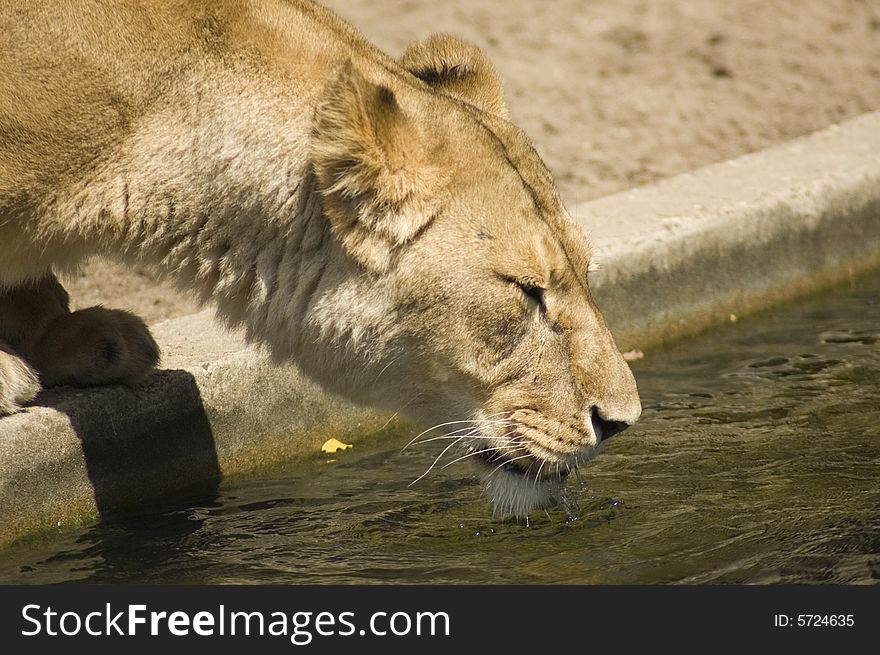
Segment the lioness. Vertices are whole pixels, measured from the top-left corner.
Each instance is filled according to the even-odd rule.
[[[69,312],[67,294],[54,276],[96,253],[150,268],[216,305],[217,315],[229,326],[243,326],[249,340],[264,343],[276,359],[291,359],[325,387],[355,400],[450,428],[475,456],[499,513],[523,514],[550,501],[559,480],[602,441],[635,422],[641,411],[636,385],[588,291],[591,243],[566,212],[545,167],[523,133],[508,121],[500,81],[478,48],[444,35],[411,45],[398,62],[383,54],[331,12],[305,0],[77,0],[3,0],[0,14],[0,412],[11,413],[47,385],[137,384],[158,362],[158,349],[141,319],[103,306]]]

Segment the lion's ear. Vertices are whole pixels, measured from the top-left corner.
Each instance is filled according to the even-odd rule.
[[[348,62],[340,68],[328,84],[316,109],[312,138],[312,159],[318,188],[323,197],[324,209],[335,235],[354,258],[370,270],[381,272],[390,264],[395,249],[415,237],[430,221],[433,214],[431,198],[436,196],[439,169],[428,160],[432,151],[427,137],[416,123],[404,113],[391,89],[370,82]]]
[[[401,57],[400,64],[414,75],[436,89],[473,105],[487,112],[507,119],[507,110],[504,100],[502,84],[491,62],[477,46],[448,35],[438,34],[410,45]]]

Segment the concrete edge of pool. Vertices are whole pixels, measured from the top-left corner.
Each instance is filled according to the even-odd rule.
[[[602,270],[593,277],[594,294],[622,350],[640,348],[689,334],[880,266],[880,112],[874,112],[779,146],[571,208],[572,215],[591,232]],[[57,389],[44,393],[27,411],[0,420],[0,545],[33,533],[92,520],[100,514],[224,475],[255,473],[314,456],[331,435],[355,443],[383,427],[388,419],[326,395],[290,366],[273,366],[261,352],[214,324],[208,311],[152,326],[163,351],[163,368],[144,388]]]

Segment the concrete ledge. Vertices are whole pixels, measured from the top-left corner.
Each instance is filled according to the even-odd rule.
[[[591,232],[602,269],[593,279],[594,294],[622,350],[647,346],[695,332],[728,319],[731,313],[739,316],[834,283],[880,265],[880,111],[778,146],[575,207],[571,213]]]
[[[594,293],[622,349],[646,346],[683,335],[827,285],[880,264],[880,113],[872,113],[816,134],[774,148],[573,208],[572,214],[592,232],[602,270],[593,277]],[[163,369],[137,392],[117,387],[88,390],[59,389],[44,393],[27,411],[0,420],[0,544],[55,526],[93,520],[96,516],[202,482],[216,483],[220,476],[256,472],[316,454],[321,443],[330,436],[358,442],[385,425],[385,418],[326,395],[290,366],[273,367],[260,352],[214,326],[206,312],[153,326],[164,352]]]
[[[270,470],[284,464],[316,458],[323,443],[332,436],[347,442],[357,441],[382,429],[400,430],[404,424],[370,412],[325,393],[291,366],[273,366],[259,350],[213,324],[210,310],[152,326],[153,334],[164,350],[163,369],[152,376],[147,385],[136,390],[115,386],[90,389],[57,388],[42,392],[34,404],[21,413],[0,419],[0,545],[33,532],[92,520],[161,495],[217,483],[221,477]]]

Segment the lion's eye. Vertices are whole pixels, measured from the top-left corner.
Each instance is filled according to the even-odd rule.
[[[545,290],[540,287],[520,282],[515,283],[528,299],[537,304],[542,315],[546,313]]]

